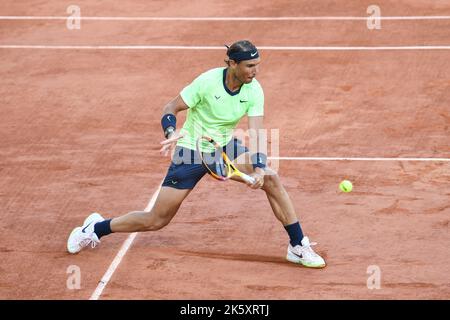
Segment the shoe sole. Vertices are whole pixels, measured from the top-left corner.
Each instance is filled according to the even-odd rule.
[[[69,236],[67,243],[67,251],[72,254],[75,254],[81,251],[81,247],[79,250],[73,251],[70,249],[69,244],[72,237],[75,233],[82,229],[82,227],[77,227],[74,229],[73,230]]]
[[[301,258],[296,257],[298,256],[292,257],[292,256],[288,254],[286,257],[286,260],[292,263],[298,264],[308,268],[314,268],[319,269],[324,268],[326,267],[326,263],[318,265],[316,265],[308,264],[301,260]]]

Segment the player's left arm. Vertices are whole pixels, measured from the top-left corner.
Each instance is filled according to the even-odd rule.
[[[249,116],[248,119],[249,139],[250,137],[249,148],[250,158],[253,166],[254,172],[250,175],[255,178],[256,182],[253,184],[252,188],[261,188],[264,183],[264,177],[267,158],[265,151],[267,148],[267,135],[264,129],[264,116]]]

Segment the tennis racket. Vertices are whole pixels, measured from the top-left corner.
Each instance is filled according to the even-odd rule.
[[[251,184],[255,184],[255,179],[247,174],[243,173],[236,168],[228,157],[226,153],[220,145],[215,141],[211,138],[207,136],[202,136],[197,139],[197,150],[200,156],[202,162],[208,171],[209,174],[214,178],[221,181],[225,181],[229,179],[233,176],[239,176],[245,181]],[[200,146],[207,148],[214,149],[215,152],[213,156],[212,153],[202,153]]]

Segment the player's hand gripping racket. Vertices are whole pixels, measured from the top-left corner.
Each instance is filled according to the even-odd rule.
[[[221,181],[225,181],[229,179],[233,176],[239,176],[245,181],[251,184],[255,184],[255,179],[252,177],[238,170],[233,164],[221,146],[215,141],[211,138],[207,136],[203,136],[197,139],[197,150],[204,165],[207,169],[210,175],[216,179]],[[211,149],[214,148],[216,154],[212,157],[210,153],[203,154],[201,150],[201,146]]]

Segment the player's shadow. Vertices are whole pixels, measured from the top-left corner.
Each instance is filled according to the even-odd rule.
[[[281,257],[268,256],[262,255],[247,254],[231,253],[223,253],[203,252],[195,251],[181,250],[178,252],[185,255],[216,259],[225,260],[243,261],[271,263],[285,265],[285,266],[290,265],[286,260]]]

